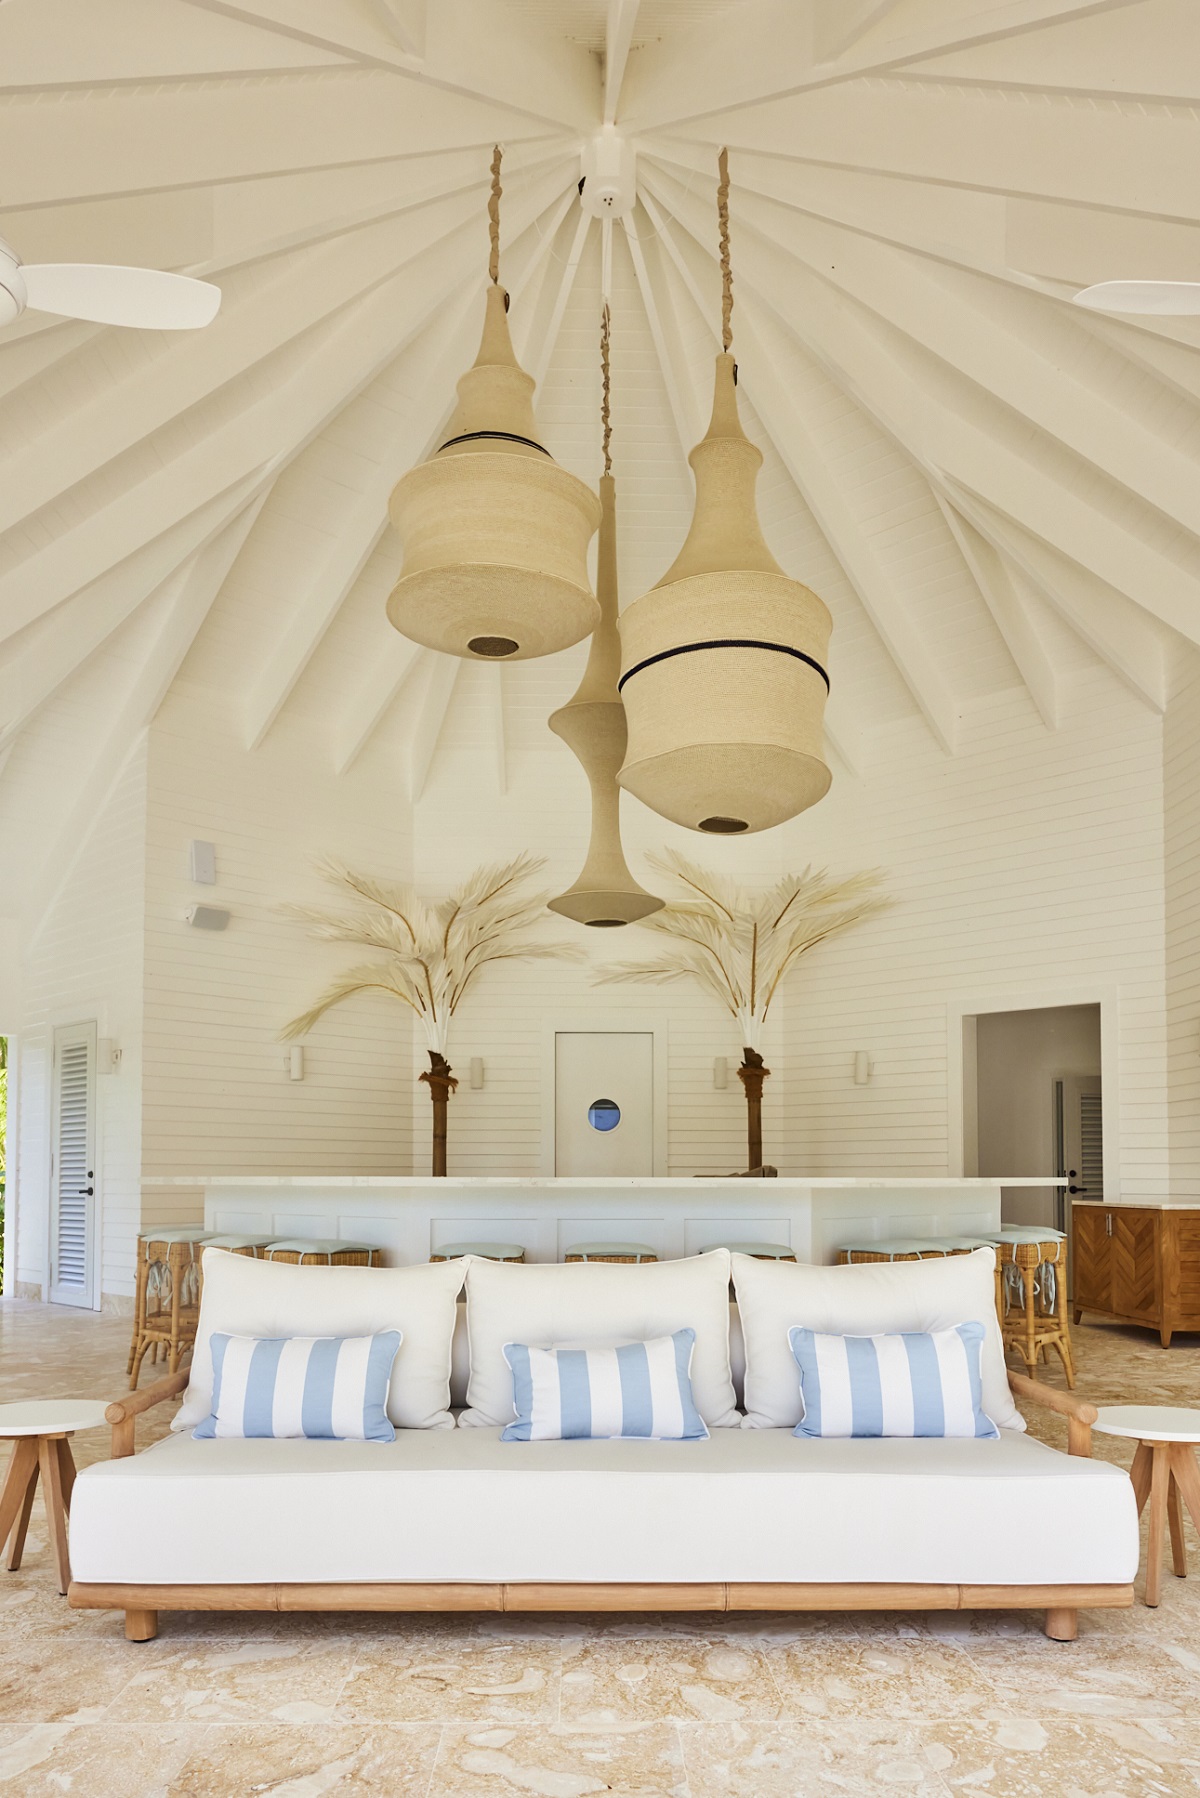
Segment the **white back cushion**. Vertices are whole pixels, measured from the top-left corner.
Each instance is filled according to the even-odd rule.
[[[722,1249],[683,1260],[637,1265],[586,1263],[556,1264],[504,1264],[468,1257],[467,1314],[471,1361],[467,1408],[459,1421],[465,1426],[493,1426],[513,1422],[513,1380],[503,1346],[515,1341],[537,1347],[599,1347],[654,1338],[690,1327],[696,1335],[691,1371],[694,1402],[709,1428],[733,1427],[740,1423],[730,1372],[728,1286],[730,1275],[730,1253]]]
[[[171,1429],[188,1430],[203,1422],[212,1411],[213,1369],[210,1339],[213,1333],[261,1337],[369,1336],[397,1328],[403,1339],[392,1369],[387,1406],[388,1419],[398,1428],[453,1428],[449,1387],[452,1341],[464,1269],[461,1261],[393,1268],[305,1266],[263,1261],[215,1249],[203,1250],[203,1294],[188,1387]]]
[[[787,1336],[795,1326],[841,1336],[944,1330],[973,1319],[984,1326],[981,1360],[983,1409],[1001,1429],[1025,1429],[1009,1389],[995,1304],[994,1250],[983,1247],[966,1255],[942,1257],[922,1261],[825,1266],[766,1262],[736,1253],[732,1256],[733,1276],[745,1343],[745,1426],[751,1428],[795,1428],[802,1415],[800,1381]]]

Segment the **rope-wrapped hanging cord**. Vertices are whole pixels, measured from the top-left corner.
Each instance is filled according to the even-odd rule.
[[[722,343],[724,352],[729,353],[732,342],[732,276],[729,239],[729,196],[728,151],[723,146],[719,154],[718,214],[720,241],[720,264],[722,280]]]
[[[611,443],[610,378],[610,307],[605,301],[602,312],[601,347],[602,386],[602,399],[601,414],[602,424],[604,475],[611,475],[612,466],[610,449]]]
[[[499,279],[499,204],[502,192],[500,177],[502,154],[501,146],[497,144],[494,148],[491,166],[491,187],[488,208],[490,242],[489,275],[493,284],[497,284]]]

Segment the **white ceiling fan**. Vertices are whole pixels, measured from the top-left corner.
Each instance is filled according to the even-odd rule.
[[[1200,315],[1200,282],[1141,280],[1112,280],[1090,286],[1073,296],[1073,303],[1084,308],[1107,313],[1153,315],[1165,317],[1179,317]]]
[[[116,265],[79,263],[23,264],[15,251],[0,237],[0,329],[11,323],[28,308],[96,323],[159,330],[198,329],[212,322],[222,300],[219,286],[166,271]]]

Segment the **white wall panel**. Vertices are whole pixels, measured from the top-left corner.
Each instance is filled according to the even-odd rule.
[[[1164,768],[1167,1043],[1169,1090],[1170,1185],[1172,1198],[1200,1201],[1200,656],[1187,652],[1164,720]]]

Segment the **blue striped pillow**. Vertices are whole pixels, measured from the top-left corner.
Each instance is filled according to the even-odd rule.
[[[630,1438],[655,1439],[706,1439],[709,1433],[693,1402],[690,1373],[696,1331],[685,1327],[668,1336],[611,1347],[546,1349],[509,1342],[502,1350],[513,1374],[515,1421],[504,1429],[503,1441]]]
[[[809,1437],[970,1437],[999,1439],[999,1428],[982,1410],[980,1359],[985,1327],[976,1320],[926,1333],[901,1333],[870,1336],[837,1336],[793,1326],[788,1338],[800,1372],[804,1414],[794,1434]]]
[[[213,1380],[212,1414],[192,1431],[195,1438],[297,1438],[392,1441],[396,1434],[386,1410],[392,1366],[402,1339],[401,1332],[395,1330],[368,1336],[340,1338],[258,1338],[212,1333]]]

